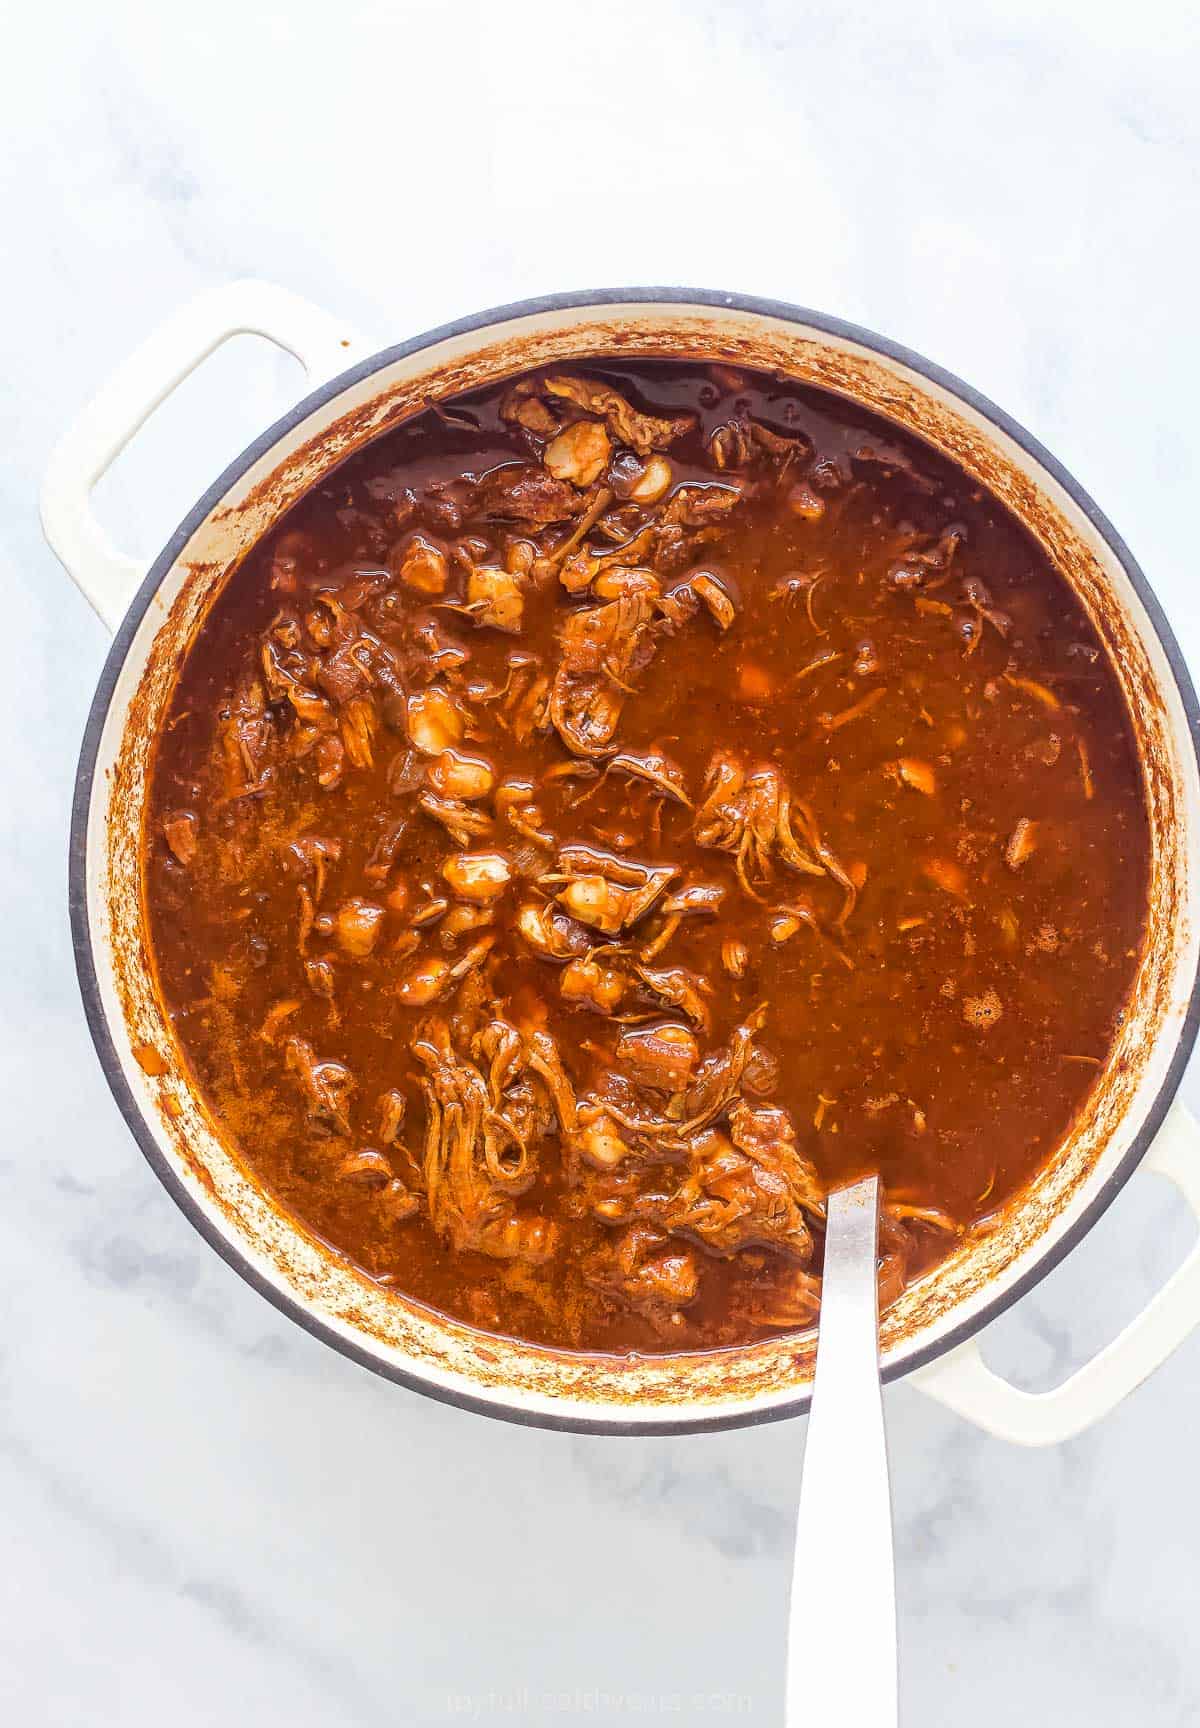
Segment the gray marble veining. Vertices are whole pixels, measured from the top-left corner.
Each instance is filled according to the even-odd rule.
[[[39,538],[35,490],[53,438],[112,364],[182,298],[234,274],[261,274],[326,304],[384,343],[482,305],[556,288],[655,280],[741,288],[810,304],[886,331],[969,378],[1042,436],[1100,500],[1140,556],[1187,648],[1200,655],[1194,556],[1199,370],[1194,308],[1200,241],[1199,43],[1194,8],[989,0],[977,5],[613,3],[601,11],[533,2],[148,7],[73,3],[11,10],[0,68],[4,285],[0,571],[4,623],[1,1039],[0,1252],[0,1713],[34,1728],[362,1725],[657,1718],[780,1721],[785,1590],[804,1425],[676,1441],[574,1439],[481,1422],[376,1381],[288,1325],[211,1255],[157,1186],[108,1099],[77,1001],[65,912],[65,835],[76,752],[105,638]],[[1021,1454],[983,1437],[901,1385],[890,1390],[906,1721],[1182,1728],[1200,1721],[1195,1436],[1200,1419],[1200,1341],[1194,1340],[1100,1429],[1057,1451]],[[296,372],[248,337],[228,346],[165,408],[100,489],[99,508],[124,545],[150,554],[225,459],[287,403]],[[1141,1178],[1074,1257],[994,1329],[991,1355],[1025,1385],[1049,1385],[1106,1340],[1180,1259],[1189,1235],[1171,1196]]]

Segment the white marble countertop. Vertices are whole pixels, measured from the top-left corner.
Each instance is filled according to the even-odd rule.
[[[334,308],[381,344],[482,306],[560,288],[660,281],[737,288],[809,304],[877,328],[966,376],[1041,436],[1096,496],[1135,549],[1193,657],[1200,654],[1196,545],[1200,155],[1195,8],[1010,0],[968,6],[615,1],[603,9],[533,3],[145,6],[25,6],[8,16],[1,81],[4,284],[0,565],[6,633],[2,785],[11,820],[0,859],[4,927],[0,1245],[0,1717],[36,1728],[373,1725],[637,1718],[781,1720],[784,1610],[804,1424],[679,1441],[578,1439],[483,1422],[377,1381],[293,1328],[215,1259],[161,1190],[122,1124],[95,1062],[75,987],[65,908],[65,836],[75,757],[106,635],[39,538],[35,491],[52,440],[113,363],[182,298],[233,275],[261,274]],[[890,1391],[906,1722],[1193,1726],[1200,1718],[1195,1449],[1200,1417],[1200,1337],[1097,1430],[1060,1450],[1023,1454],[987,1439],[901,1385]],[[1049,1385],[1111,1335],[1184,1253],[1189,1233],[1169,1194],[1141,1177],[1074,1256],[991,1333],[991,1359],[1030,1385]],[[243,337],[194,378],[100,488],[102,513],[128,547],[150,554],[222,463],[284,406],[297,378],[266,346]]]

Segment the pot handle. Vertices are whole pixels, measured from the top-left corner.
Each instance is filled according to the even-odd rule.
[[[1103,1350],[1054,1390],[1035,1394],[1017,1388],[986,1366],[977,1342],[972,1339],[908,1377],[909,1383],[998,1438],[1029,1447],[1052,1445],[1077,1436],[1104,1416],[1153,1373],[1200,1323],[1200,1243],[1135,1319]],[[1200,1124],[1179,1101],[1172,1106],[1141,1167],[1167,1177],[1178,1187],[1200,1222]]]
[[[311,387],[347,368],[360,348],[354,334],[326,312],[288,291],[263,281],[241,280],[221,286],[188,302],[152,333],[107,380],[59,441],[49,460],[41,487],[40,510],[45,537],[65,568],[111,632],[115,630],[146,571],[143,563],[114,547],[91,510],[91,489],[158,405],[216,348],[236,333],[258,334],[293,354],[304,367]]]

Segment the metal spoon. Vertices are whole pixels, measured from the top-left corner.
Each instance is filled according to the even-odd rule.
[[[889,1476],[879,1376],[877,1257],[879,1181],[874,1176],[830,1196],[815,1378],[799,1506],[789,1622],[786,1721],[790,1728],[893,1728],[897,1721],[898,1689],[894,1570]]]

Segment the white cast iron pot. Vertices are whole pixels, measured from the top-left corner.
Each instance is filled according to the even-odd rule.
[[[226,1147],[192,1086],[155,992],[143,925],[138,841],[150,749],[180,658],[231,567],[292,502],[335,463],[427,402],[535,365],[594,357],[678,355],[759,366],[840,392],[930,441],[997,493],[1039,539],[1078,592],[1110,653],[1135,720],[1152,832],[1152,901],[1147,950],[1118,1042],[1088,1104],[1050,1166],[992,1229],[967,1238],[948,1262],[907,1290],[883,1320],[883,1366],[995,1433],[1026,1444],[1048,1443],[1082,1431],[1144,1379],[1200,1320],[1200,1247],[1109,1348],[1052,1393],[1021,1393],[984,1366],[975,1336],[1079,1241],[1141,1162],[1176,1181],[1200,1217],[1200,1135],[1174,1096],[1196,1033],[1200,827],[1196,699],[1178,648],[1149,586],[1114,530],[1069,475],[1027,434],[963,383],[879,337],[807,311],[741,296],[660,289],[565,295],[488,311],[369,357],[337,321],[281,290],[247,281],[199,299],[153,335],[93,400],[53,454],[40,502],[47,540],[115,635],[92,708],[79,763],[71,838],[70,895],[79,977],[94,1041],[117,1102],[152,1167],[201,1233],[251,1283],[308,1329],[374,1370],[434,1396],[514,1420],[598,1432],[680,1432],[776,1419],[808,1408],[813,1340],[779,1338],[734,1351],[632,1361],[574,1356],[490,1337],[383,1290],[276,1211]],[[233,463],[192,510],[149,571],[111,548],[90,512],[90,488],[159,401],[227,337],[257,332],[302,360],[313,392]]]

